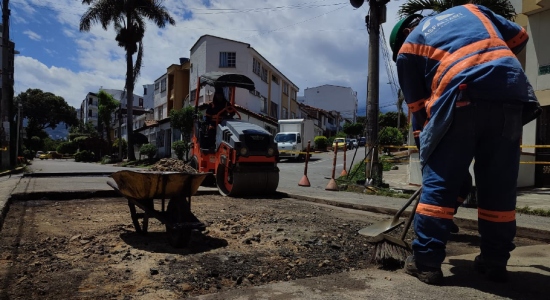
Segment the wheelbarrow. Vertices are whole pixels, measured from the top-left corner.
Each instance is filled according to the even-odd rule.
[[[137,233],[146,234],[148,229],[148,222],[150,217],[156,218],[166,226],[169,242],[173,247],[180,248],[187,246],[193,230],[204,231],[206,226],[191,212],[191,196],[195,194],[202,182],[210,173],[198,173],[135,171],[123,170],[111,174],[112,179],[106,183],[127,199],[133,224]],[[155,210],[154,199],[161,199],[161,211]],[[136,206],[145,212],[139,214],[136,210]],[[143,219],[141,227],[139,219]],[[166,199],[170,200],[165,206]]]

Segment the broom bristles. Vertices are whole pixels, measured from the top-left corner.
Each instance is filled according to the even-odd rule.
[[[385,239],[375,244],[372,260],[375,263],[381,264],[384,266],[392,266],[397,264],[402,266],[408,256],[412,254],[411,249],[395,244]]]

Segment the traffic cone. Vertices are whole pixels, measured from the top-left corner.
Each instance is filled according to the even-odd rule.
[[[309,180],[307,176],[307,170],[309,157],[310,147],[310,141],[308,141],[308,144],[306,152],[305,165],[304,170],[304,174],[298,184],[299,186],[310,187],[311,185]]]
[[[336,183],[334,178],[335,176],[335,169],[336,165],[337,153],[338,143],[336,143],[336,146],[334,150],[333,166],[332,171],[332,175],[330,180],[325,188],[325,190],[334,191],[338,191],[338,187]]]

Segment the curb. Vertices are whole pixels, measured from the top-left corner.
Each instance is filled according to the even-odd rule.
[[[284,192],[277,192],[290,198],[328,205],[344,208],[359,210],[390,215],[395,215],[398,211],[398,209],[388,208],[359,204],[344,203],[336,201],[300,195]],[[542,230],[528,227],[516,226],[516,237],[526,238],[546,242],[550,242],[550,230]],[[455,217],[454,219],[455,223],[461,227],[471,230],[478,230],[478,224],[477,220],[468,219],[468,218]],[[412,212],[405,210],[400,217],[409,217]]]
[[[73,173],[27,173],[23,174],[23,177],[26,178],[33,177],[31,178],[46,177],[108,177],[115,172],[75,172]]]

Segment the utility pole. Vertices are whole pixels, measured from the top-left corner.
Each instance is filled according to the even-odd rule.
[[[9,17],[10,13],[9,6],[9,0],[2,0],[2,23],[3,28],[2,35],[2,95],[0,107],[0,116],[3,132],[2,137],[1,166],[3,170],[9,169],[11,165],[10,160],[10,149],[9,145],[10,137],[10,124],[9,120],[10,96],[10,74],[9,59],[10,55],[9,36]]]
[[[386,16],[386,4],[390,0],[369,0],[370,14],[365,17],[365,21],[369,36],[368,72],[367,97],[367,144],[372,154],[372,158],[370,162],[371,167],[366,169],[367,181],[372,178],[372,184],[379,187],[382,183],[382,167],[379,161],[378,154],[378,136],[379,90],[379,47],[380,25],[385,22]],[[365,0],[350,0],[351,5],[356,8],[361,7]]]

